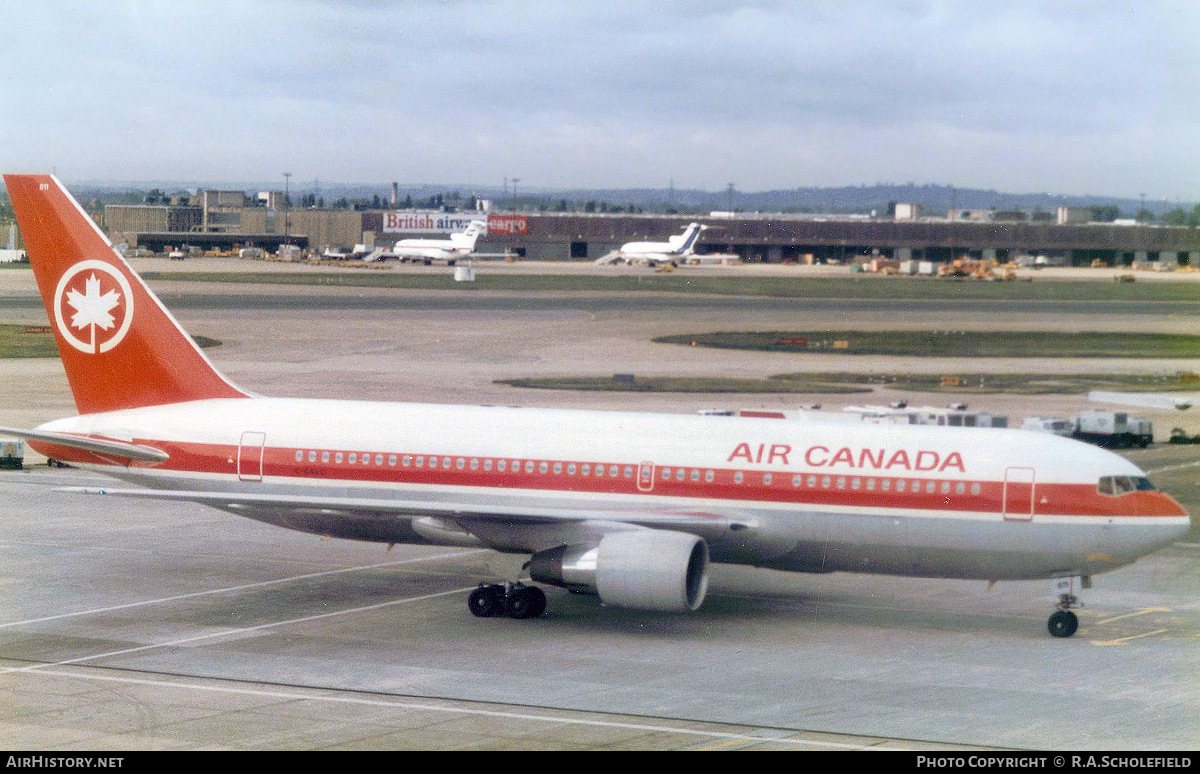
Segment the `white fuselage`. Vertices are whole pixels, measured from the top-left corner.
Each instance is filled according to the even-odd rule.
[[[483,229],[481,225],[474,225],[464,232],[452,234],[446,239],[429,239],[413,238],[400,240],[395,243],[392,253],[397,257],[403,259],[432,260],[456,260],[470,255],[473,251],[478,238]]]
[[[612,260],[623,260],[628,263],[648,262],[647,263],[674,262],[693,256],[702,227],[698,224],[691,224],[683,234],[670,237],[667,242],[632,242],[624,244],[613,256]]]
[[[507,551],[534,553],[566,541],[564,534],[591,522],[622,522],[689,532],[707,540],[713,560],[811,572],[842,570],[936,577],[1003,579],[1088,575],[1117,567],[1173,541],[1189,529],[1189,517],[1160,491],[1135,491],[1116,496],[1097,491],[1101,477],[1142,478],[1136,466],[1110,452],[1056,436],[1014,430],[835,424],[799,420],[295,399],[253,398],[208,400],[87,415],[47,423],[40,430],[93,434],[152,446],[171,454],[166,463],[111,464],[94,454],[80,462],[120,478],[160,489],[234,493],[399,503],[404,506],[372,520],[333,508],[230,507],[242,515],[297,529],[334,536],[390,542],[438,542],[422,515],[467,531],[484,545]],[[478,516],[512,513],[510,521]]]

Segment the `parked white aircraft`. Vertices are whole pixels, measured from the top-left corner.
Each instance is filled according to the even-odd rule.
[[[667,242],[630,242],[596,260],[597,264],[625,263],[630,264],[644,263],[653,266],[662,263],[669,263],[673,265],[679,265],[695,256],[695,249],[701,233],[709,227],[698,223],[691,223],[682,234],[669,237]]]
[[[1186,410],[1193,407],[1200,399],[1200,395],[1180,393],[1121,392],[1093,390],[1089,392],[1087,397],[1089,401],[1125,405],[1141,406],[1163,410]]]
[[[423,262],[428,265],[436,261],[443,261],[452,265],[458,260],[471,256],[479,236],[486,231],[486,220],[474,220],[464,232],[450,234],[448,239],[432,239],[414,238],[402,239],[396,242],[391,254],[403,261],[414,261]]]
[[[34,430],[1,429],[48,455],[140,486],[83,490],[98,494],[196,502],[276,525],[326,536],[381,542],[480,546],[531,556],[525,567],[531,580],[597,595],[606,604],[659,611],[694,611],[706,596],[709,561],[814,573],[839,571],[989,580],[1083,577],[1117,568],[1176,540],[1190,529],[1188,514],[1129,461],[1103,449],[1047,434],[1011,430],[897,425],[832,424],[758,416],[705,416],[259,397],[243,390],[221,375],[54,176],[9,174],[5,179],[80,415],[46,423]],[[467,600],[475,616],[536,617],[545,609],[544,592],[518,581],[481,584]],[[1054,636],[1070,636],[1078,626],[1073,583],[1062,594],[1047,627]]]

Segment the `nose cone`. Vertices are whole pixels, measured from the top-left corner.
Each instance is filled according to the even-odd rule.
[[[1153,536],[1154,548],[1162,547],[1172,543],[1189,533],[1192,527],[1192,520],[1188,513],[1173,497],[1162,491],[1136,492],[1136,512],[1138,516],[1145,517],[1146,528],[1145,533]]]
[[[1163,491],[1145,491],[1134,493],[1136,514],[1141,516],[1156,517],[1175,517],[1190,521],[1189,513],[1172,497]]]

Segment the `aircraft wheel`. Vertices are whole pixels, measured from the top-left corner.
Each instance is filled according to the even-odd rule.
[[[482,585],[472,591],[468,599],[468,607],[471,613],[477,617],[492,617],[502,612],[505,609],[503,587]]]
[[[1078,625],[1078,619],[1076,615],[1069,611],[1057,611],[1049,617],[1048,624],[1048,630],[1051,635],[1063,638],[1070,637],[1077,631]]]
[[[520,586],[512,590],[508,597],[507,604],[507,614],[514,619],[526,619],[538,617],[544,613],[546,606],[546,598],[544,593],[538,588],[534,586]]]

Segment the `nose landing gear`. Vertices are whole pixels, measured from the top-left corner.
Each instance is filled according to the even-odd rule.
[[[1052,636],[1065,638],[1073,635],[1076,631],[1078,627],[1078,618],[1074,613],[1068,610],[1059,610],[1049,617],[1047,626],[1049,632]]]
[[[1049,617],[1047,624],[1048,631],[1053,636],[1063,638],[1070,637],[1075,634],[1078,628],[1078,617],[1070,610],[1084,606],[1079,598],[1073,593],[1074,585],[1072,581],[1064,579],[1056,582],[1056,588],[1060,591],[1057,604],[1058,610]],[[1082,588],[1091,588],[1091,576],[1082,576],[1081,581]]]
[[[468,597],[468,608],[473,615],[486,618],[499,615],[517,619],[535,618],[543,614],[546,608],[546,596],[537,586],[527,586],[518,582],[514,584],[491,584],[481,583]]]

